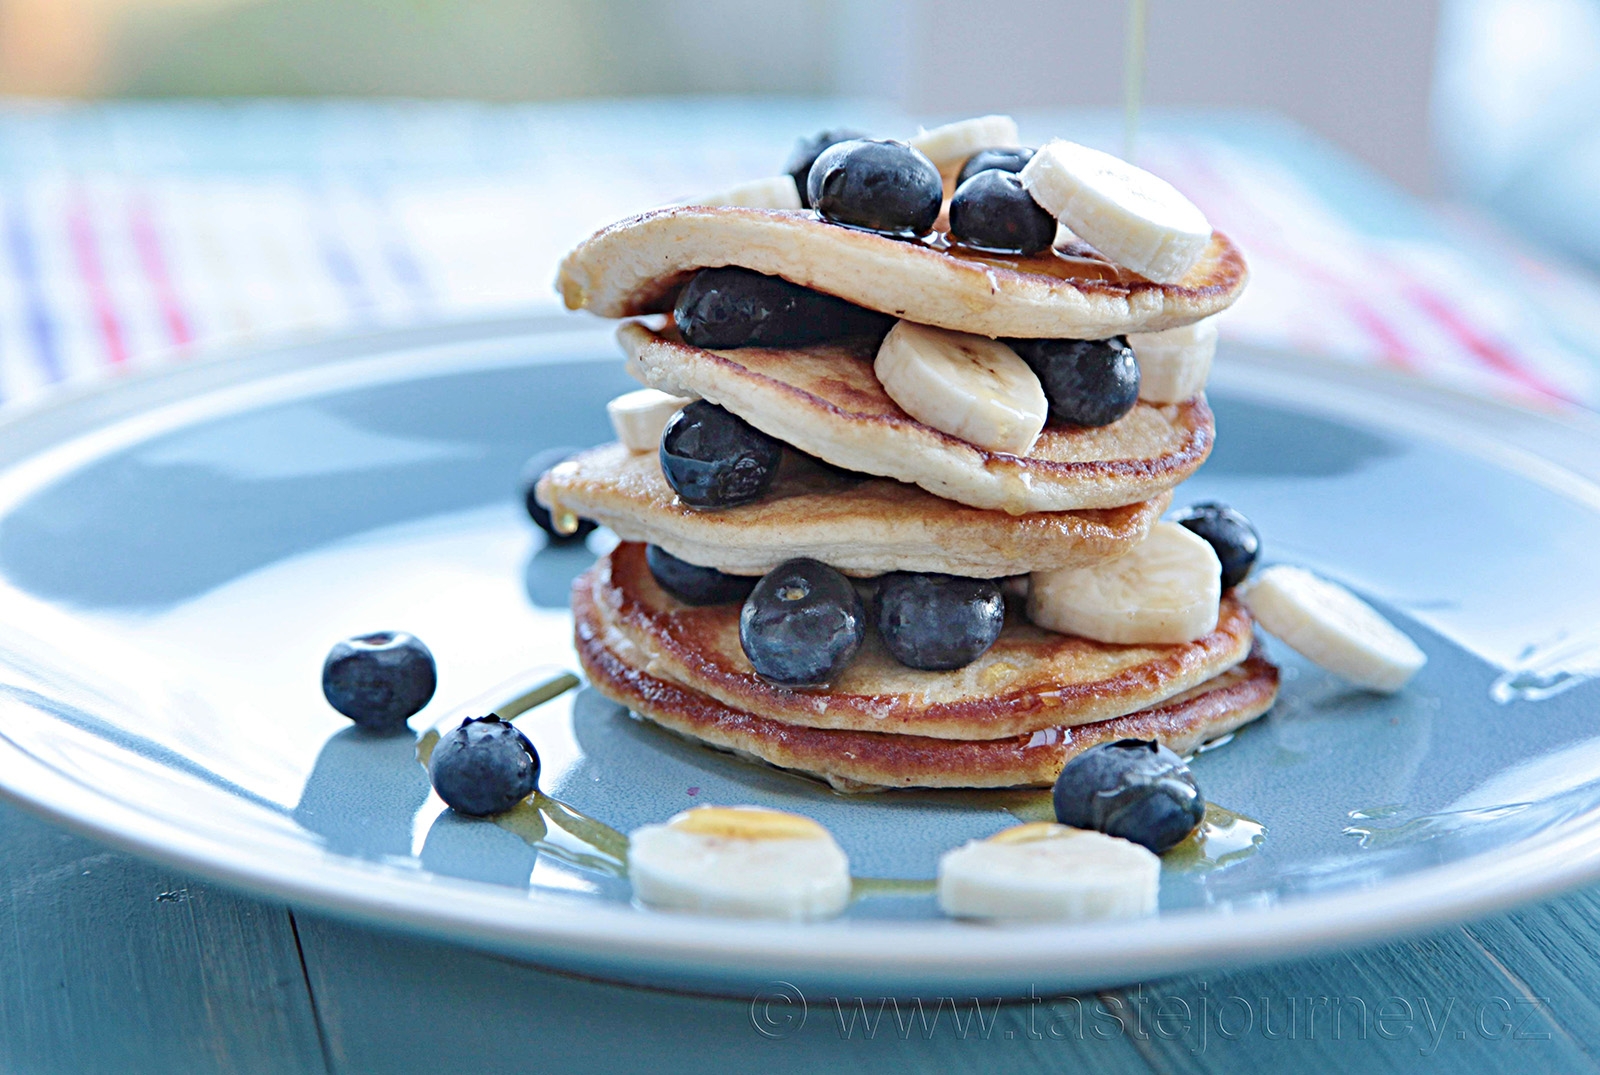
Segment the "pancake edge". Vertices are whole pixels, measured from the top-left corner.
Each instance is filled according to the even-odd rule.
[[[1224,234],[1215,231],[1200,264],[1182,283],[1162,285],[1132,274],[1121,280],[1067,279],[1010,268],[999,258],[980,259],[824,222],[808,211],[679,206],[653,210],[606,226],[568,253],[559,266],[556,287],[569,309],[587,309],[604,317],[626,317],[668,311],[677,290],[698,269],[733,265],[772,275],[876,310],[924,324],[992,336],[1099,339],[1130,332],[1153,332],[1188,324],[1226,309],[1241,295],[1250,275],[1241,251]]]
[[[647,674],[615,651],[591,609],[575,609],[575,646],[585,674],[596,691],[648,721],[707,746],[826,781],[837,790],[847,792],[879,791],[897,788],[997,788],[1050,786],[1070,758],[1097,744],[1126,738],[1155,739],[1183,755],[1266,714],[1277,697],[1279,670],[1256,650],[1239,666],[1215,679],[1234,678],[1228,686],[1201,686],[1163,704],[1106,721],[997,740],[965,741],[870,732],[833,731],[793,726],[737,710],[703,694]]]
[[[858,705],[846,702],[855,696],[788,690],[771,686],[753,674],[735,676],[711,664],[691,640],[672,639],[651,625],[636,585],[615,581],[614,568],[647,577],[641,549],[624,545],[607,554],[573,583],[573,615],[591,617],[601,630],[611,630],[641,655],[642,666],[653,676],[715,700],[731,709],[788,725],[819,730],[915,736],[956,741],[993,740],[1104,721],[1156,705],[1192,689],[1246,660],[1254,647],[1253,621],[1240,605],[1228,599],[1218,629],[1199,642],[1166,648],[1166,655],[1097,681],[1076,683],[1054,690],[1031,688],[923,706],[907,701],[899,715],[864,698]]]
[[[902,412],[894,416],[857,415],[805,389],[757,371],[737,361],[738,350],[714,351],[693,347],[634,321],[618,327],[617,338],[627,357],[628,370],[640,383],[675,395],[697,397],[722,406],[769,435],[834,465],[914,484],[937,496],[973,507],[1019,515],[1033,512],[1112,508],[1145,501],[1172,490],[1202,466],[1214,444],[1214,418],[1203,392],[1179,404],[1159,405],[1140,400],[1135,406],[1157,412],[1183,439],[1178,448],[1141,458],[1058,461],[993,452],[916,421]]]
[[[552,468],[537,484],[538,499],[548,508],[553,499],[575,514],[607,526],[624,541],[654,544],[685,560],[733,574],[761,575],[793,557],[805,556],[825,562],[848,575],[869,577],[895,571],[933,572],[987,578],[1100,563],[1121,556],[1142,540],[1171,503],[1171,492],[1117,508],[1012,516],[946,501],[913,486],[879,478],[791,495],[777,493],[753,504],[715,511],[690,508],[673,496],[652,453],[631,452],[616,443],[587,450],[567,460],[574,468]],[[879,500],[865,494],[867,486],[897,486],[899,499]],[[591,475],[580,473],[585,465],[611,469]],[[650,484],[648,492],[635,488],[641,480]],[[654,468],[642,480],[639,469]],[[781,528],[781,549],[773,541]]]

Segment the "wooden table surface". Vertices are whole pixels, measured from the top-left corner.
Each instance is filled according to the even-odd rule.
[[[0,812],[0,1070],[18,1073],[254,1073],[638,1072],[993,1071],[1160,1072],[1415,1071],[1427,1064],[1452,1072],[1600,1071],[1600,891],[1589,891],[1402,943],[1246,970],[1164,980],[1094,996],[1005,1004],[955,997],[959,1021],[926,997],[920,1022],[913,999],[808,996],[803,1024],[795,1006],[688,997],[585,980],[422,938],[383,931],[247,897],[87,841],[12,808]]]

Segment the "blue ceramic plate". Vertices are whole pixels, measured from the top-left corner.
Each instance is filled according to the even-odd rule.
[[[1274,957],[1439,925],[1600,877],[1600,688],[1593,682],[1600,627],[1600,434],[1591,420],[1534,415],[1397,380],[1235,351],[1224,354],[1213,393],[1219,448],[1178,500],[1225,499],[1258,523],[1269,559],[1309,564],[1367,594],[1418,639],[1431,661],[1409,690],[1385,699],[1350,690],[1277,647],[1287,680],[1275,711],[1194,762],[1203,790],[1221,808],[1206,846],[1168,857],[1159,919],[1088,927],[986,927],[940,919],[926,886],[941,851],[1011,824],[1038,804],[1008,793],[837,795],[817,783],[701,749],[639,722],[587,689],[571,693],[518,719],[544,755],[544,791],[623,832],[701,802],[768,804],[813,815],[833,830],[868,883],[842,920],[805,926],[661,915],[631,907],[627,884],[581,822],[546,812],[504,824],[453,817],[431,793],[412,737],[373,739],[355,731],[320,698],[320,661],[331,643],[350,634],[401,628],[422,637],[439,659],[439,694],[413,722],[419,733],[492,708],[538,678],[573,666],[565,592],[599,547],[548,548],[517,502],[519,466],[541,447],[609,440],[603,402],[629,385],[607,330],[575,318],[407,333],[234,356],[106,386],[12,418],[0,432],[0,781],[11,798],[102,839],[250,889],[375,922],[416,928],[592,975],[738,992],[780,977],[804,985],[1023,990],[1099,986],[1181,969]]]

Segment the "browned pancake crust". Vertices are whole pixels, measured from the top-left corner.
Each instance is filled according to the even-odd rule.
[[[1268,711],[1276,697],[1279,670],[1255,652],[1244,663],[1164,704],[1110,720],[1000,739],[967,741],[867,732],[821,730],[774,721],[732,708],[711,697],[648,674],[608,646],[598,612],[590,598],[579,591],[575,596],[577,654],[592,685],[604,695],[664,727],[707,744],[760,759],[775,766],[819,776],[843,791],[917,787],[990,788],[1051,785],[1070,758],[1096,744],[1127,738],[1156,739],[1181,754],[1232,731]]]
[[[1241,252],[1220,232],[1180,283],[1160,285],[1114,265],[1078,244],[1028,257],[983,254],[950,245],[941,238],[925,243],[907,242],[823,222],[811,212],[722,207],[673,207],[645,213],[603,228],[565,257],[556,282],[567,306],[612,318],[669,311],[679,288],[700,268],[737,264],[915,322],[998,337],[1102,338],[1127,332],[1156,331],[1191,322],[1226,309],[1242,291],[1249,275]]]
[[[1247,658],[1253,641],[1252,619],[1231,596],[1224,598],[1218,628],[1203,639],[1183,645],[1147,646],[1113,645],[1046,631],[1013,617],[991,650],[963,669],[941,672],[916,671],[895,662],[872,631],[851,666],[825,691],[783,689],[756,676],[738,641],[739,605],[696,607],[683,604],[655,584],[640,544],[623,543],[574,583],[574,605],[594,603],[603,626],[613,628],[641,653],[641,666],[653,676],[676,682],[743,712],[799,726],[964,740],[999,739],[1051,728],[1100,721],[1146,708],[1201,684]]]
[[[1215,422],[1203,394],[1179,404],[1159,405],[1141,401],[1120,420],[1100,428],[1048,426],[1026,457],[991,451],[918,422],[893,402],[874,372],[875,341],[855,339],[792,349],[743,348],[716,352],[686,345],[672,330],[653,331],[639,322],[621,325],[617,336],[629,358],[629,370],[646,385],[677,394],[703,397],[728,409],[774,437],[836,465],[919,485],[935,495],[977,507],[1019,513],[1113,507],[1147,500],[1168,491],[1197,470],[1212,449]]]
[[[632,452],[616,443],[582,452],[543,476],[537,489],[541,503],[557,502],[570,511],[609,527],[624,540],[657,544],[684,560],[735,574],[762,574],[794,556],[813,557],[854,575],[874,575],[892,571],[937,572],[985,578],[1098,563],[1122,555],[1144,538],[1170,502],[1170,494],[1119,508],[1011,515],[959,505],[910,485],[885,479],[852,480],[789,453],[770,492],[757,503],[718,511],[694,509],[683,503],[664,479],[656,452]]]

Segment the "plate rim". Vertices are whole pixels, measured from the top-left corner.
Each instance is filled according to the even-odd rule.
[[[0,798],[102,843],[259,895],[382,926],[409,928],[612,980],[650,982],[724,992],[779,979],[839,986],[963,985],[1018,996],[1023,990],[1108,987],[1155,975],[1266,961],[1384,940],[1474,919],[1600,879],[1600,810],[1574,824],[1446,865],[1429,867],[1367,887],[1304,895],[1240,913],[1188,909],[1130,923],[991,927],[941,920],[911,922],[871,919],[799,924],[735,921],[680,915],[664,916],[545,892],[512,915],[504,887],[410,871],[311,848],[291,860],[265,855],[80,784],[12,740],[0,723]],[[201,361],[155,369],[53,395],[37,404],[0,412],[0,436],[32,424],[48,430],[74,408],[134,414],[164,393],[178,399],[196,385],[204,389],[244,388],[285,368],[319,370],[336,387],[338,365],[493,340],[567,339],[608,327],[592,319],[555,315],[334,335],[264,347],[222,348]],[[1248,396],[1280,400],[1272,391],[1291,381],[1382,398],[1405,410],[1445,406],[1499,419],[1494,437],[1516,457],[1490,452],[1497,462],[1549,467],[1584,484],[1585,498],[1600,507],[1600,456],[1554,460],[1549,452],[1577,434],[1600,446],[1600,416],[1535,411],[1379,371],[1225,344],[1216,381]],[[1,477],[37,453],[10,453],[0,464]],[[374,871],[395,883],[372,886]]]

